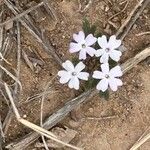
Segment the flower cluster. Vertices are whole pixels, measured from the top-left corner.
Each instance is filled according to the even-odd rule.
[[[80,61],[75,67],[72,62],[68,60],[62,64],[62,67],[66,70],[62,70],[58,72],[58,76],[60,76],[60,83],[64,84],[68,83],[69,88],[73,88],[77,90],[79,89],[80,80],[86,80],[86,82],[89,78],[90,74],[82,70],[86,69],[85,68],[85,64],[80,60],[85,60],[88,56],[93,57],[99,57],[101,65],[99,70],[95,70],[92,74],[92,78],[100,80],[97,85],[96,88],[98,90],[104,92],[110,87],[113,91],[117,91],[118,87],[122,85],[123,84],[121,80],[118,78],[122,76],[122,74],[121,67],[118,65],[112,68],[110,68],[109,60],[114,60],[112,61],[118,62],[120,59],[121,54],[122,56],[122,52],[117,49],[121,46],[121,40],[117,40],[115,35],[112,35],[107,41],[107,37],[104,35],[100,37],[97,38],[92,35],[94,34],[90,34],[86,36],[84,32],[82,31],[81,31],[77,34],[73,34],[73,38],[74,42],[71,42],[70,45],[69,52],[72,53],[79,53],[79,59]],[[94,47],[97,43],[99,45],[99,49],[94,48]]]

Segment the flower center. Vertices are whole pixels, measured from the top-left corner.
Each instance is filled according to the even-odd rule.
[[[109,76],[107,73],[105,76],[108,80]]]
[[[72,76],[76,76],[78,74],[76,72],[72,72]]]
[[[82,48],[86,48],[86,45],[84,44],[82,44]]]
[[[106,48],[105,51],[108,53],[110,50],[110,48]]]

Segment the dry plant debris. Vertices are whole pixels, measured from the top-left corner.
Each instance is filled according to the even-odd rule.
[[[34,58],[30,57],[22,47],[21,42],[21,25],[23,25],[37,40],[43,47],[46,52],[61,66],[62,60],[58,55],[56,51],[49,41],[49,38],[43,34],[33,21],[32,17],[28,14],[42,6],[53,19],[57,23],[58,19],[56,14],[49,4],[47,0],[44,0],[36,5],[24,11],[21,7],[18,7],[18,5],[14,5],[14,2],[9,0],[3,0],[5,1],[0,1],[0,5],[4,4],[12,11],[15,16],[12,18],[5,21],[4,22],[3,15],[7,8],[2,8],[2,11],[0,13],[0,47],[1,51],[0,56],[1,57],[0,66],[1,70],[0,75],[1,77],[4,73],[11,77],[14,81],[14,85],[9,87],[2,78],[1,79],[1,90],[4,96],[8,95],[11,104],[8,112],[4,122],[2,123],[0,117],[0,129],[1,133],[0,140],[0,149],[2,149],[3,142],[2,141],[11,123],[11,119],[13,115],[12,110],[13,109],[17,118],[19,122],[35,131],[28,134],[24,137],[24,136],[16,142],[12,142],[12,143],[6,146],[6,148],[15,150],[19,150],[28,146],[36,140],[40,135],[45,136],[54,140],[62,145],[55,143],[51,140],[45,140],[45,144],[40,143],[36,143],[36,147],[42,147],[46,146],[55,148],[59,148],[65,146],[65,145],[73,148],[74,149],[80,149],[68,143],[75,137],[77,132],[73,130],[68,128],[64,129],[57,127],[53,128],[50,132],[45,129],[50,129],[55,125],[61,121],[74,109],[84,102],[87,102],[89,98],[93,97],[98,92],[93,89],[89,90],[74,98],[69,101],[61,108],[55,112],[43,123],[43,116],[41,119],[41,127],[38,126],[26,120],[21,118],[19,114],[15,104],[19,105],[18,102],[18,97],[22,89],[22,85],[20,81],[21,67],[21,56],[32,71],[37,73],[40,69],[38,66],[42,67],[43,63],[39,58]],[[139,0],[137,4],[133,9],[116,33],[116,35],[124,39],[127,35],[131,29],[134,24],[150,1],[148,0]],[[140,52],[132,58],[131,58],[121,65],[124,74],[130,70],[143,60],[150,56],[150,49],[149,44],[146,48],[138,49],[142,51]],[[6,59],[12,48],[13,39],[16,43],[17,47],[17,70],[12,67],[10,62]],[[145,142],[150,138],[150,134],[149,133],[143,136],[133,146],[130,150],[135,150],[141,146]],[[86,6],[82,9],[80,4],[79,12],[84,13],[90,9],[93,0],[89,0]],[[122,11],[116,14],[109,19],[111,19],[119,15],[124,12],[128,5],[128,1],[126,1],[126,4]],[[148,35],[150,31],[144,32],[136,35],[139,36]],[[4,64],[13,70],[15,70],[15,75],[4,66]],[[45,90],[44,94],[41,94],[41,97],[45,97],[47,90]],[[5,30],[9,31],[11,34],[7,35]],[[61,136],[57,135],[57,132],[61,132]],[[5,104],[8,104],[7,96]],[[13,31],[14,27],[16,31]],[[42,116],[42,110],[40,115]],[[94,119],[92,118],[86,118],[89,119]],[[15,37],[15,32],[17,33]],[[6,90],[5,94],[4,88]],[[103,119],[102,117],[98,119]],[[109,2],[110,4],[113,2]],[[14,36],[12,39],[12,35]]]
[[[70,143],[70,141],[74,138],[77,133],[78,132],[74,130],[67,127],[59,128],[61,127],[56,127],[52,129],[51,132],[55,134],[60,140],[66,143]],[[48,147],[53,148],[60,148],[64,147],[63,145],[59,145],[59,144],[51,140],[47,140],[47,143]],[[35,147],[40,147],[38,148],[43,147],[44,147],[44,144],[39,142],[38,141],[35,145]]]

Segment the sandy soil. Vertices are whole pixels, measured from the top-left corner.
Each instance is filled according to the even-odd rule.
[[[86,150],[128,150],[149,126],[150,120],[149,113],[150,115],[150,105],[149,101],[150,95],[150,62],[148,58],[122,77],[124,84],[117,92],[110,94],[110,100],[106,101],[98,96],[91,98],[88,102],[83,104],[77,111],[77,116],[76,120],[70,115],[59,124],[65,125],[77,131],[76,137],[72,140],[72,144],[82,147]],[[91,23],[96,23],[98,26],[98,30],[105,34],[109,35],[114,34],[131,11],[137,2],[137,0],[131,0],[123,12],[111,20],[114,24],[112,25],[107,22],[109,18],[124,8],[125,4],[120,4],[122,0],[111,0],[115,3],[109,3],[109,1],[104,2],[103,0],[95,0],[86,12],[82,13],[78,12],[79,5],[77,0],[57,0],[54,2],[50,1],[51,6],[54,8],[58,17],[58,21],[56,25],[46,18],[44,21],[37,22],[37,24],[41,29],[44,27],[46,34],[59,55],[64,60],[73,58],[73,56],[69,54],[68,49],[69,43],[72,38],[72,34],[81,30],[83,17],[87,17]],[[44,105],[44,118],[45,118],[63,106],[64,103],[79,93],[71,90],[66,86],[59,85],[58,78],[55,76],[60,68],[58,66],[44,51],[42,47],[30,34],[26,29],[22,27],[21,32],[22,36],[21,40],[22,44],[22,48],[29,48],[32,50],[28,52],[29,56],[34,56],[33,50],[37,52],[44,63],[38,73],[33,72],[22,59],[21,65],[21,81],[23,86],[23,90],[19,98],[21,102],[25,102],[30,97],[43,91],[47,83],[55,77],[51,85],[50,93],[45,100]],[[124,53],[121,59],[121,63],[132,57],[149,44],[150,44],[150,35],[137,36],[139,33],[149,31],[150,29],[150,9],[147,7],[135,24],[132,29],[124,40],[123,43],[127,49]],[[20,113],[28,120],[38,124],[40,119],[40,99],[36,99],[28,103],[23,104],[19,109]],[[30,130],[17,122],[15,118],[13,118],[6,135],[6,145],[14,140],[23,136],[29,132]],[[114,116],[113,118],[102,120],[91,120],[87,119],[83,121],[79,121],[83,117],[106,117],[108,116]],[[7,114],[8,108],[5,104],[2,104],[2,110],[1,115],[3,120]],[[140,147],[140,150],[150,150],[150,141],[147,141],[144,145]],[[14,67],[16,64],[15,57],[15,53],[8,58]],[[29,150],[38,149],[33,146],[26,149]],[[81,3],[84,8],[86,3]],[[14,47],[14,53],[16,48]]]

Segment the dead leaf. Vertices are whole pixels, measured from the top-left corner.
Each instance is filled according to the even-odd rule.
[[[58,138],[60,140],[66,143],[68,143],[74,138],[77,133],[78,132],[72,129],[69,129],[69,128],[65,126],[65,130],[64,128],[56,127],[51,130],[51,132],[55,134]],[[55,141],[51,140],[47,140],[46,143],[47,141],[47,146],[53,148],[60,148],[64,147],[64,145],[56,143]],[[44,147],[44,144],[39,142],[38,141],[35,145],[35,147]]]

